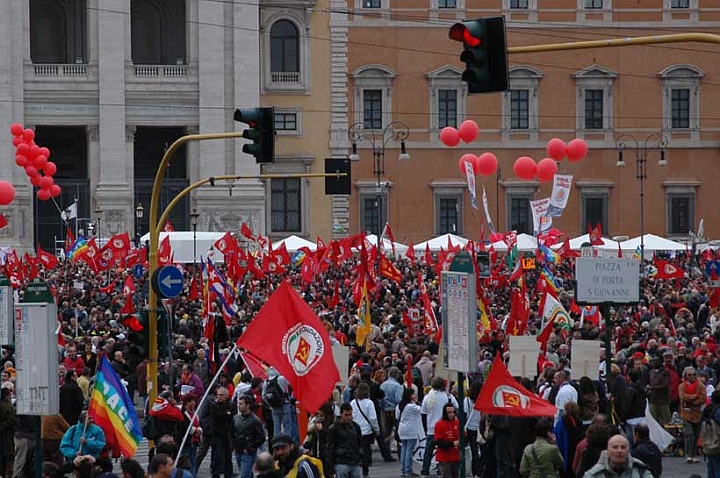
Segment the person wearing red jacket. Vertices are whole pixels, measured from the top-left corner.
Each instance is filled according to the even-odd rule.
[[[456,411],[455,407],[452,403],[448,402],[443,408],[442,418],[436,422],[434,432],[434,440],[437,448],[436,459],[438,462],[442,478],[458,478],[459,474],[460,457],[459,442],[459,421],[456,417]]]

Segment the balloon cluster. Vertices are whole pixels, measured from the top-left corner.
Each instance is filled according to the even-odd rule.
[[[466,143],[471,143],[476,139],[479,133],[479,127],[475,121],[471,120],[467,120],[462,123],[458,129],[450,126],[443,128],[440,132],[440,139],[446,146],[453,147],[457,146],[461,140]]]
[[[567,157],[569,161],[574,162],[581,160],[587,155],[588,149],[587,143],[582,139],[574,139],[567,144],[559,138],[554,138],[548,141],[547,148],[548,157],[542,159],[536,164],[532,158],[525,156],[517,158],[513,166],[513,169],[517,177],[524,180],[532,180],[536,177],[542,182],[546,182],[551,181],[558,170],[557,162]]]
[[[498,160],[494,153],[486,152],[478,156],[471,153],[465,154],[460,158],[458,165],[461,175],[466,175],[465,163],[471,163],[475,175],[490,176],[496,172],[498,165]]]
[[[39,201],[47,201],[52,197],[56,197],[60,195],[61,189],[59,185],[55,184],[53,177],[57,170],[55,163],[48,161],[51,152],[48,148],[38,146],[35,142],[35,131],[31,129],[24,129],[21,124],[16,123],[11,126],[10,130],[14,137],[13,142],[16,148],[15,162],[19,166],[23,168],[30,179],[32,185],[40,188],[36,195]]]

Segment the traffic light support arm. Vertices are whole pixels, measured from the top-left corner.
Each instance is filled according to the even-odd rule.
[[[662,35],[639,37],[632,37],[597,40],[584,41],[569,43],[562,43],[509,47],[508,54],[516,54],[586,49],[597,48],[632,46],[652,44],[687,42],[709,43],[720,44],[720,35],[705,33],[683,33],[679,34]]]

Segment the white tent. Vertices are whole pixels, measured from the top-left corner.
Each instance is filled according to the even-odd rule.
[[[314,251],[316,250],[316,244],[310,241],[296,235],[292,235],[279,241],[273,243],[272,246],[274,250],[278,249],[283,243],[289,253],[294,253],[298,250],[303,247],[307,247],[309,250]]]
[[[537,241],[535,237],[525,233],[517,234],[517,247],[518,251],[533,251],[537,249]],[[508,248],[504,241],[498,241],[493,243],[493,247],[495,251],[507,251]]]
[[[173,253],[174,261],[178,263],[187,263],[200,262],[200,257],[207,257],[210,249],[218,239],[224,235],[224,232],[215,232],[199,231],[195,233],[191,231],[176,231],[172,232],[160,232],[159,243],[168,236],[170,237],[170,243]],[[217,262],[223,262],[222,254],[214,254],[213,260]],[[149,232],[140,238],[142,245],[149,240]],[[197,256],[193,259],[194,242]]]
[[[644,251],[685,251],[688,247],[684,244],[667,239],[651,234],[646,234],[643,236],[644,240]],[[640,236],[621,242],[620,246],[624,250],[628,250],[635,251],[640,245]]]
[[[383,238],[383,248],[386,252],[386,255],[393,250],[393,243],[396,256],[402,256],[408,250],[408,246],[397,242],[393,242],[386,238]],[[366,236],[367,242],[373,246],[377,246],[377,235],[371,234]]]
[[[590,242],[589,234],[585,234],[569,240],[571,250],[580,250],[582,245],[582,244]],[[618,242],[608,238],[603,237],[604,245],[594,246],[600,249],[604,249],[617,251],[618,246]],[[562,242],[554,245],[552,249],[557,249],[562,246]]]
[[[439,251],[441,248],[447,250],[448,248],[448,240],[450,240],[453,247],[456,246],[464,247],[468,243],[468,239],[449,233],[448,233],[414,245],[414,250],[416,254],[424,253],[426,246],[429,246],[429,250],[434,252]]]

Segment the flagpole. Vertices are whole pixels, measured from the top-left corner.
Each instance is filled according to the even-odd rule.
[[[237,344],[235,344],[219,368],[211,381],[206,388],[204,393],[196,408],[189,426],[186,430],[182,441],[178,450],[178,456],[182,455],[181,454],[189,434],[189,432],[203,405],[210,391],[220,375],[229,360],[237,349]]]

